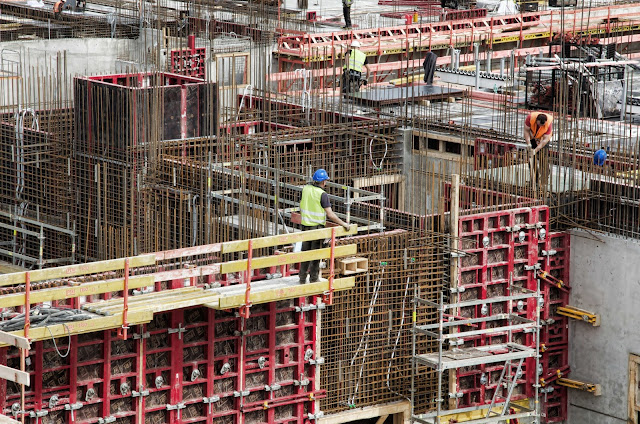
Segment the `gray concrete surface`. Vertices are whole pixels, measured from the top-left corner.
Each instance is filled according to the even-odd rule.
[[[572,290],[570,297],[570,305],[601,314],[601,327],[594,327],[582,322],[573,321],[570,325],[569,356],[572,371],[570,377],[574,379],[601,384],[602,395],[598,397],[576,390],[569,390],[568,424],[616,424],[627,423],[628,415],[627,401],[629,381],[628,363],[630,354],[640,354],[640,332],[638,328],[640,321],[640,243],[636,240],[628,240],[611,236],[575,230],[571,234],[571,255],[570,270]]]

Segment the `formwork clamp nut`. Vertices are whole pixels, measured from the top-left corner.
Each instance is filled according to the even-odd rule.
[[[264,390],[268,392],[271,391],[276,391],[281,389],[282,388],[280,384],[275,383],[271,385],[265,385],[265,386]]]
[[[180,410],[186,408],[186,405],[183,403],[178,403],[175,405],[166,404],[166,410],[170,411],[173,410]]]
[[[454,287],[450,288],[450,292],[453,294],[465,292],[466,288],[464,286],[460,286],[458,287]]]
[[[144,397],[149,396],[150,393],[149,390],[143,390],[139,391],[132,391],[131,394],[132,397]]]
[[[557,251],[552,249],[550,250],[542,250],[542,255],[545,256],[552,256],[557,254]]]
[[[64,405],[64,409],[68,411],[72,411],[80,409],[84,406],[83,405],[81,402],[75,402],[77,403],[70,404],[66,404]]]
[[[47,416],[49,412],[48,410],[40,410],[38,411],[30,411],[29,413],[29,417],[34,418],[39,418]]]
[[[98,423],[101,424],[105,424],[112,423],[116,421],[116,417],[112,416],[108,416],[110,417],[98,418]]]
[[[310,359],[309,362],[312,365],[323,365],[325,362],[324,358],[322,357],[314,359]]]
[[[524,265],[524,269],[528,271],[534,270],[538,270],[542,268],[541,267],[540,263],[537,263],[533,265]]]
[[[301,380],[294,380],[294,385],[297,386],[301,386],[303,387],[309,385],[310,381],[307,379],[303,379]]]
[[[460,251],[461,252],[452,251],[450,254],[452,258],[459,258],[467,256],[468,255],[464,252]]]
[[[243,391],[234,391],[234,397],[244,397],[249,396],[250,392],[249,390],[245,390]]]
[[[455,399],[462,398],[464,394],[463,392],[454,392],[456,393],[450,392],[449,395],[450,398]]]
[[[508,226],[505,227],[505,231],[508,232],[516,232],[516,233],[520,231],[521,229],[522,228],[518,225],[516,225],[512,227]]]
[[[141,333],[134,333],[132,334],[132,338],[135,340],[142,339],[146,339],[150,337],[150,333],[148,332],[145,332]]]
[[[213,396],[209,397],[203,397],[203,403],[208,404],[217,402],[221,399],[220,398],[219,396]]]
[[[324,413],[321,411],[319,411],[315,413],[316,414],[310,413],[308,415],[308,419],[311,420],[317,420],[323,417],[324,417]]]
[[[179,323],[179,324],[178,328],[168,328],[167,332],[170,334],[178,333],[179,338],[181,338],[181,333],[185,332],[187,328],[183,327],[182,328],[182,323]]]

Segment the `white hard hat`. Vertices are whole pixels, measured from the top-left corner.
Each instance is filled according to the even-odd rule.
[[[361,43],[360,45],[359,41],[356,40],[351,43],[351,47],[357,48],[361,47]]]

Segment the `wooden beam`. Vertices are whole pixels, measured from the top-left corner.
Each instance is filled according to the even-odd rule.
[[[315,260],[326,259],[330,257],[330,248],[324,248],[315,250],[262,257],[252,258],[252,268],[257,269],[268,268],[268,267],[295,263]],[[239,260],[237,261],[226,262],[221,265],[220,273],[224,274],[236,272],[241,272],[247,270],[247,260]],[[354,255],[357,253],[357,245],[353,244],[351,245],[339,246],[335,247],[334,257],[340,257]]]
[[[28,372],[22,371],[9,367],[0,364],[0,378],[6,380],[14,382],[22,385],[29,386],[30,384],[30,375]]]
[[[304,241],[331,238],[332,228],[324,228],[316,230],[299,232],[265,237],[253,239],[253,248],[256,249],[291,244]],[[222,243],[222,253],[229,253],[248,250],[248,240],[234,241]],[[340,226],[336,228],[336,237],[352,235],[357,234],[357,226],[353,223],[348,231]]]
[[[376,424],[383,424],[389,416],[389,414],[385,414],[387,415],[380,416],[376,422]]]
[[[0,415],[0,424],[20,424],[20,422],[13,419],[4,415]]]
[[[53,288],[30,291],[30,304],[41,303],[54,300],[58,300],[118,291],[122,291],[124,287],[124,279],[114,279],[112,280],[100,281],[85,283],[75,286],[64,286]],[[25,293],[17,293],[15,294],[10,294],[0,297],[0,307],[7,307],[24,305],[25,301]],[[129,289],[133,289],[145,287],[154,285],[154,275],[146,275],[144,276],[134,276],[129,278]]]
[[[250,299],[251,303],[256,304],[268,303],[280,300],[289,299],[324,293],[329,290],[329,281],[320,281],[320,282],[305,284],[302,285],[298,284],[287,286],[252,292],[250,294]],[[218,300],[218,303],[206,303],[205,306],[215,309],[228,309],[239,308],[245,304],[245,293],[241,293],[227,296],[221,295]],[[355,285],[355,277],[348,277],[335,279],[333,283],[334,290],[338,291],[350,288]]]
[[[386,415],[403,414],[406,422],[410,422],[410,413],[411,409],[410,402],[404,401],[383,405],[379,405],[355,409],[324,416],[318,420],[318,424],[340,424],[354,421],[374,418]]]
[[[125,258],[95,262],[44,269],[29,271],[30,275],[31,283],[40,281],[64,278],[124,269]],[[0,275],[0,286],[19,284],[24,284],[26,272],[19,272],[8,274]],[[155,254],[147,254],[128,258],[131,268],[151,265],[155,265]]]
[[[2,331],[0,331],[0,343],[12,346],[18,347],[18,348],[30,350],[31,346],[29,341],[27,338],[19,336]]]
[[[38,341],[55,338],[92,332],[118,328],[122,325],[122,313],[116,315],[105,317],[98,317],[82,321],[73,321],[63,324],[52,325],[45,327],[29,328],[29,339],[32,341]],[[143,324],[149,322],[153,319],[153,313],[144,311],[130,311],[127,316],[129,325]],[[8,333],[24,337],[24,329]],[[0,343],[0,348],[7,345],[4,343]]]

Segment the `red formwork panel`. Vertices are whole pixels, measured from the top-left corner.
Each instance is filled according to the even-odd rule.
[[[557,314],[557,307],[568,305],[570,289],[570,236],[566,233],[550,233],[540,250],[540,254],[543,259],[541,263],[543,273],[540,274],[541,289],[544,302],[541,311],[541,319],[540,346],[541,352],[539,376],[539,381],[543,386],[543,391],[551,391],[543,394],[541,404],[542,413],[547,422],[561,422],[567,419],[567,388],[554,385],[552,381],[561,376],[565,376],[569,373],[568,332],[568,318]]]
[[[27,361],[27,369],[32,375],[32,384],[25,393],[26,409],[35,416],[25,418],[27,423],[86,424],[113,422],[121,424],[204,423],[229,424],[304,423],[308,413],[314,412],[314,401],[325,394],[316,386],[316,318],[318,297],[279,301],[253,307],[251,317],[245,320],[232,311],[218,311],[203,307],[188,308],[156,314],[150,323],[132,328],[133,336],[126,340],[118,338],[115,331],[103,331],[33,343]],[[11,415],[13,404],[20,405],[20,385],[0,380],[0,407],[4,414]],[[0,350],[0,363],[19,368],[19,355],[16,349],[4,348]]]
[[[535,272],[525,268],[540,263],[539,244],[544,244],[549,226],[549,210],[547,206],[534,206],[463,216],[459,219],[459,249],[466,254],[460,259],[458,271],[459,285],[465,290],[460,293],[460,300],[485,299],[509,294],[509,284],[535,290],[537,285]],[[458,392],[462,394],[457,406],[462,407],[490,403],[503,367],[499,363],[459,369],[457,374]],[[535,360],[527,360],[516,379],[519,383],[514,390],[513,399],[525,399],[533,394],[532,384],[536,379]],[[473,318],[509,312],[506,301],[461,308],[460,315],[467,318]],[[507,340],[507,333],[494,333],[465,338],[465,346],[478,346],[503,343]],[[513,306],[512,312],[534,320],[536,305],[534,298]],[[530,346],[535,344],[534,334],[515,331],[512,338],[515,342]],[[485,329],[507,324],[498,321],[478,324],[469,330]]]

